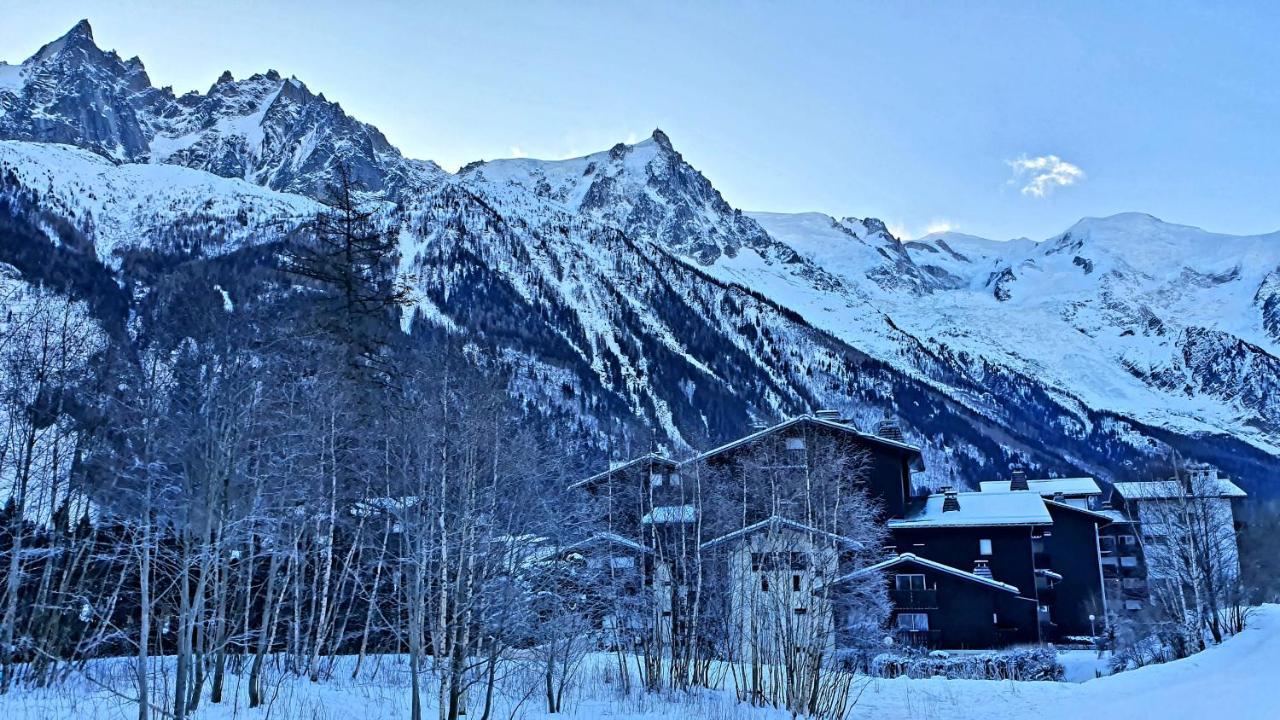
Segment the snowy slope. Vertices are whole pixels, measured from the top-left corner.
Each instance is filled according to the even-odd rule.
[[[502,208],[517,214],[531,207],[530,199],[550,201],[572,212],[656,241],[707,264],[722,256],[733,257],[742,247],[751,247],[768,254],[772,242],[758,225],[729,206],[708,180],[685,162],[662,130],[655,130],[651,137],[634,145],[618,144],[609,150],[575,159],[552,162],[525,159],[503,160],[472,164],[459,171],[460,178]]]
[[[902,333],[937,352],[1000,365],[1038,379],[1064,400],[1186,433],[1221,432],[1243,437],[1270,453],[1280,452],[1280,402],[1277,398],[1278,347],[1257,297],[1265,279],[1280,266],[1280,234],[1254,237],[1223,236],[1135,214],[1083,221],[1061,235],[1039,243],[1024,241],[1001,243],[952,233],[902,244],[911,261],[904,271],[900,257],[843,235],[840,223],[824,215],[751,214],[772,234],[858,289],[854,293],[815,286],[788,267],[765,263],[749,254],[723,262],[722,272],[802,312],[808,320],[877,355],[891,357],[902,347]],[[902,278],[917,272],[934,281],[891,285],[875,280],[887,265]]]
[[[320,204],[304,197],[273,192],[256,185],[178,166],[138,164],[116,165],[98,155],[72,146],[0,140],[0,178],[6,191],[24,188],[39,191],[42,208],[70,222],[91,239],[98,259],[111,264],[119,252],[132,247],[160,247],[168,240],[178,240],[177,234],[203,237],[205,252],[222,252],[250,242],[263,242],[283,234],[316,213]],[[61,238],[49,227],[50,240],[61,243]]]

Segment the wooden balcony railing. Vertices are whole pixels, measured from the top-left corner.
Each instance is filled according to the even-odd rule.
[[[890,598],[896,608],[902,610],[925,610],[938,608],[937,590],[898,590],[890,590]]]

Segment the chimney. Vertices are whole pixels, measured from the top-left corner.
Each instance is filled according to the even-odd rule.
[[[944,499],[942,508],[943,512],[960,511],[960,504],[958,498],[958,494],[956,490],[950,486],[946,486],[942,488]]]
[[[898,442],[904,442],[904,436],[901,428],[894,416],[890,407],[886,407],[883,418],[878,424],[875,429],[875,434],[880,437]]]
[[[1010,491],[1024,491],[1029,490],[1025,469],[1019,464],[1016,464],[1011,467],[1011,474]]]
[[[989,567],[988,561],[984,560],[976,560],[974,567],[973,574],[983,578],[992,579],[993,577],[992,573]]]

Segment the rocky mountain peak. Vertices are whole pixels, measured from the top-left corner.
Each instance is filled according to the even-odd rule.
[[[406,188],[432,185],[444,174],[434,164],[405,159],[378,130],[347,115],[340,106],[315,93],[295,77],[285,81],[275,69],[237,81],[229,71],[223,72],[205,95],[194,91],[177,99],[169,88],[153,88],[140,60],[121,61],[116,52],[104,52],[95,45],[88,21],[82,21],[61,37],[43,47],[21,67],[0,74],[0,138],[75,145],[118,162],[150,162],[182,165],[315,197],[323,195],[339,162],[346,164],[360,184],[370,192],[392,197]]]
[[[80,21],[61,37],[41,47],[27,62],[32,63],[44,63],[55,59],[64,53],[75,51],[89,51],[100,54],[102,51],[97,47],[93,37],[92,29],[87,19]]]
[[[898,239],[889,230],[884,222],[878,218],[870,217],[862,219],[862,224],[866,227],[868,232],[872,234],[882,234],[889,238]]]
[[[674,152],[674,149],[669,138],[665,132],[660,129],[655,128],[651,135],[651,139],[660,147],[670,152]]]

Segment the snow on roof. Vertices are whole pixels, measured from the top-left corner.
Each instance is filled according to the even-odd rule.
[[[608,469],[584,479],[576,481],[570,485],[568,489],[575,489],[589,484],[629,468],[635,465],[646,461],[672,468],[676,467],[676,462],[655,452],[651,452],[634,459],[620,463],[612,463]]]
[[[1093,510],[1064,502],[1058,502],[1048,498],[1042,498],[1048,508],[1056,508],[1076,512],[1091,516],[1097,519],[1112,523],[1113,519],[1112,516],[1101,511]]]
[[[1114,490],[1127,500],[1144,499],[1166,499],[1187,497],[1185,487],[1175,480],[1166,481],[1118,482],[1113,484]],[[1212,486],[1202,482],[1199,487],[1210,490],[1202,495],[1208,497],[1235,498],[1247,497],[1247,493],[1228,479],[1219,477],[1211,481],[1216,484]],[[1216,492],[1212,491],[1216,486]]]
[[[566,546],[562,550],[562,552],[569,552],[584,546],[598,544],[616,544],[636,552],[645,553],[650,553],[650,550],[637,542],[628,538],[610,532],[601,532]]]
[[[351,508],[351,513],[359,517],[369,517],[379,512],[399,516],[404,514],[410,509],[419,505],[421,501],[419,496],[407,495],[394,497],[376,497],[366,498],[355,503]]]
[[[703,543],[701,549],[707,549],[762,531],[776,533],[784,527],[801,533],[806,533],[821,537],[855,549],[860,549],[862,544],[848,537],[820,530],[781,516],[775,515],[769,518]]]
[[[1078,477],[1076,478],[1063,478],[1029,479],[1027,482],[1029,491],[1035,491],[1044,496],[1049,497],[1059,492],[1066,496],[1095,495],[1100,495],[1102,490],[1093,477]],[[996,480],[980,482],[980,489],[984,492],[1010,492],[1010,480]]]
[[[642,517],[641,522],[647,524],[692,523],[697,519],[697,509],[692,505],[684,505],[656,507]]]
[[[1132,523],[1133,521],[1120,510],[1112,509],[1105,509],[1094,512],[1107,518],[1113,523]]]
[[[957,494],[960,510],[943,512],[944,494],[937,494],[915,500],[909,505],[905,517],[889,521],[890,528],[900,529],[918,527],[1000,526],[1023,525],[1050,525],[1053,521],[1040,494],[1016,491],[1003,493],[991,492],[963,492]]]
[[[672,468],[705,459],[731,450],[773,433],[803,422],[809,422],[850,433],[870,442],[884,445],[906,451],[912,455],[912,468],[916,470],[924,470],[921,452],[918,447],[902,442],[863,432],[848,424],[837,422],[810,414],[806,414],[791,418],[775,425],[758,431],[705,452],[679,463],[656,453],[650,453],[620,464],[611,464],[609,469],[570,484],[568,489],[575,489],[592,483],[644,461],[651,461]]]
[[[1062,575],[1051,570],[1045,569],[1036,569],[1035,574],[1052,579],[1056,581],[1060,581],[1064,579]]]
[[[867,441],[907,451],[913,455],[913,469],[924,470],[920,448],[916,446],[861,431],[849,424],[834,421],[811,414],[804,414],[786,420],[702,453],[686,462],[692,462],[718,455],[779,431],[803,422],[808,422],[853,434]]]
[[[1016,594],[1021,593],[1018,587],[1004,583],[931,560],[920,557],[910,553],[905,553],[856,571],[835,580],[832,584],[836,584],[874,572],[878,572],[903,563],[911,563],[934,570],[946,573],[991,587]]]

